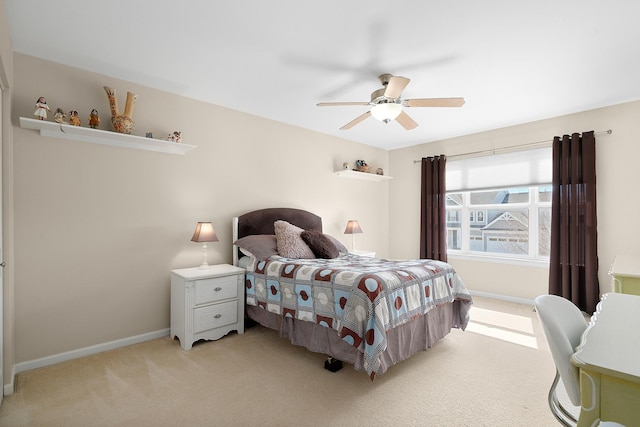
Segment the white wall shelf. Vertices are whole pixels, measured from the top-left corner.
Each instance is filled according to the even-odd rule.
[[[342,177],[380,182],[380,181],[393,179],[392,177],[383,175],[379,175],[372,173],[361,172],[352,170],[342,170],[334,172],[336,175]]]
[[[151,151],[183,155],[190,150],[196,148],[196,146],[168,141],[102,130],[76,126],[41,120],[20,117],[20,127],[27,129],[39,130],[42,136],[87,142],[129,148]]]

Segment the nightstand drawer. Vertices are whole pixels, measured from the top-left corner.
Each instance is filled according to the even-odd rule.
[[[237,298],[238,294],[238,276],[236,275],[222,277],[198,280],[195,281],[195,297],[194,304],[196,305],[233,298]]]
[[[237,322],[237,302],[235,301],[228,302],[194,309],[194,333],[205,331],[211,329],[217,328]]]
[[[218,264],[206,269],[198,268],[188,268],[171,270],[171,338],[179,337],[182,350],[190,350],[194,342],[201,340],[216,340],[235,330],[239,334],[244,334],[244,286],[245,270],[228,264]]]

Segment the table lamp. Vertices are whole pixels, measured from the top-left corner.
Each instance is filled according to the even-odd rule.
[[[362,233],[364,233],[363,232],[357,220],[349,220],[345,229],[344,234],[351,234],[352,236],[352,251],[355,251],[355,234]]]
[[[202,269],[206,269],[210,268],[207,261],[207,242],[214,242],[219,240],[215,232],[211,222],[198,222],[194,233],[191,241],[195,242],[202,243],[203,253],[203,264],[198,268]]]

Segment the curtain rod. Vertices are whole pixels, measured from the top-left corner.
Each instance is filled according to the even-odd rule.
[[[447,160],[451,159],[464,157],[465,158],[479,157],[489,155],[494,155],[500,153],[521,151],[530,148],[538,146],[542,147],[551,145],[553,140],[544,140],[520,145],[508,146],[494,149],[484,150],[447,156],[446,155]],[[612,134],[613,130],[609,129],[607,130],[594,132],[594,135]],[[414,163],[421,163],[421,159],[419,160],[414,160]]]

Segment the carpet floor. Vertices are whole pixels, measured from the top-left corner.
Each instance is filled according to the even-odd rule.
[[[5,397],[0,409],[0,426],[251,426],[558,426],[547,405],[547,394],[556,370],[532,306],[476,297],[467,331],[454,330],[432,348],[396,365],[371,382],[366,374],[347,364],[336,374],[323,369],[325,356],[292,345],[272,331],[259,326],[252,327],[242,335],[233,333],[217,341],[200,341],[189,351],[182,351],[178,341],[166,337],[17,374],[14,394]]]

